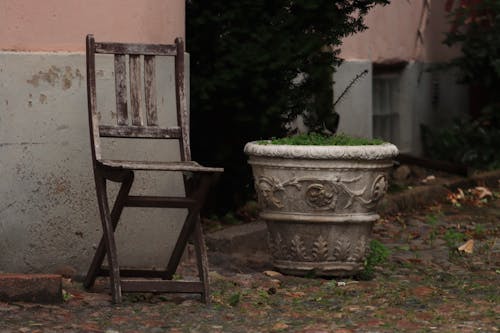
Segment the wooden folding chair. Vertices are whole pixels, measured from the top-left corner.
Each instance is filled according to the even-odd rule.
[[[172,45],[145,44],[104,43],[95,42],[93,35],[87,35],[86,42],[87,86],[91,149],[95,182],[103,234],[84,282],[85,288],[90,288],[94,283],[97,276],[109,276],[113,302],[119,304],[122,300],[122,292],[164,292],[199,293],[205,303],[209,301],[207,257],[199,215],[211,184],[223,169],[204,167],[191,160],[187,103],[184,87],[184,42],[178,37]],[[165,270],[161,271],[138,269],[120,269],[115,241],[114,233],[124,207],[143,207],[188,208],[188,213]],[[117,138],[174,139],[179,141],[181,161],[173,162],[111,160],[102,158],[100,137]],[[96,75],[95,58],[95,54],[114,54],[114,62],[117,126],[100,125],[96,101]],[[175,57],[175,89],[177,116],[177,126],[160,128],[158,120],[156,98],[156,59],[160,56]],[[148,196],[137,196],[129,195],[134,179],[134,170],[183,172],[186,192],[186,197]],[[193,237],[200,281],[173,281],[172,279],[190,237]],[[111,211],[108,203],[107,180],[122,183]],[[141,111],[142,85],[144,81],[144,98],[146,125]],[[128,58],[130,100],[127,104],[127,87],[126,62]],[[104,269],[101,264],[107,254],[109,269]],[[143,59],[144,76],[141,75],[141,59]],[[130,121],[127,109],[131,110]]]

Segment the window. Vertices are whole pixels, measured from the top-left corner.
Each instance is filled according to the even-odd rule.
[[[382,139],[397,144],[399,140],[399,112],[398,114],[396,99],[398,95],[399,85],[399,76],[396,74],[382,74],[373,77],[373,137]]]

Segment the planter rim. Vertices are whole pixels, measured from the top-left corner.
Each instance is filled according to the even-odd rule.
[[[388,143],[377,145],[343,146],[324,146],[302,145],[270,145],[259,144],[258,141],[253,141],[246,144],[243,151],[250,156],[254,156],[275,158],[296,159],[310,159],[327,160],[331,159],[350,160],[354,159],[373,160],[377,160],[390,159],[398,155],[398,150],[395,145]]]

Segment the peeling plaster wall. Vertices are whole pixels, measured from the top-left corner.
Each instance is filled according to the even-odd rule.
[[[51,272],[63,266],[71,265],[82,275],[87,269],[100,235],[101,229],[92,173],[87,113],[85,70],[85,55],[77,53],[38,53],[0,52],[0,271],[19,272]],[[145,267],[164,267],[173,247],[172,238],[176,237],[181,227],[176,221],[182,221],[186,212],[180,209],[145,209],[125,208],[124,217],[118,230],[118,248],[121,264]],[[115,141],[109,141],[108,155],[124,153],[127,158],[151,157],[160,160],[179,158],[178,144],[160,146],[158,141],[139,144],[134,146],[129,142],[121,146]],[[182,177],[159,173],[138,173],[132,192],[168,195],[183,194]],[[114,78],[112,57],[102,55],[98,60],[97,76],[103,93],[98,93],[98,104],[104,119],[114,107]],[[172,95],[159,96],[160,109],[169,114],[160,120],[170,123],[175,122],[175,103]],[[161,72],[163,79],[158,84],[165,91],[173,91],[173,63],[166,62],[166,71]],[[114,198],[117,186],[110,186],[110,197]]]
[[[146,43],[172,43],[175,37],[184,37],[185,4],[183,0],[85,0],[0,0],[0,271],[19,272],[51,272],[61,267],[72,266],[81,274],[86,271],[101,233],[92,172],[87,113],[85,70],[85,34],[92,33],[98,41],[116,41]],[[117,232],[120,264],[144,267],[165,266],[173,245],[171,241],[178,234],[180,225],[175,222],[183,219],[186,213],[182,210],[139,209],[125,208],[123,220]],[[126,153],[125,158],[142,158],[173,159],[179,156],[178,144],[159,146],[157,142],[145,141],[134,146],[129,141],[123,146],[112,140],[105,144],[108,155]],[[138,172],[132,192],[171,195],[183,193],[182,179],[170,175],[148,174]],[[103,93],[98,96],[98,103],[104,120],[115,106],[112,60],[103,56],[99,59],[97,74]],[[172,123],[175,116],[175,108],[172,96],[158,96],[161,109],[169,114],[164,120]],[[166,62],[168,69],[161,73],[163,80],[157,84],[166,91],[173,89],[173,67]],[[111,202],[117,190],[116,184],[109,184]]]

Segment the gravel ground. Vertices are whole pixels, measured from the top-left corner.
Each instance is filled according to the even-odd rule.
[[[304,278],[284,276],[272,270],[265,255],[233,258],[226,254],[210,253],[211,305],[206,306],[193,296],[178,295],[126,294],[124,304],[115,307],[111,304],[105,280],[100,280],[92,292],[83,291],[80,283],[64,279],[65,301],[62,305],[46,305],[22,303],[0,303],[0,333],[17,332],[239,332],[498,332],[500,327],[500,301],[499,297],[500,273],[500,198],[496,188],[491,195],[478,189],[450,195],[450,203],[428,207],[409,213],[383,217],[374,227],[374,237],[383,243],[391,252],[389,259],[375,270],[375,276],[372,280]],[[178,275],[186,277],[192,274],[193,262],[186,260]]]

